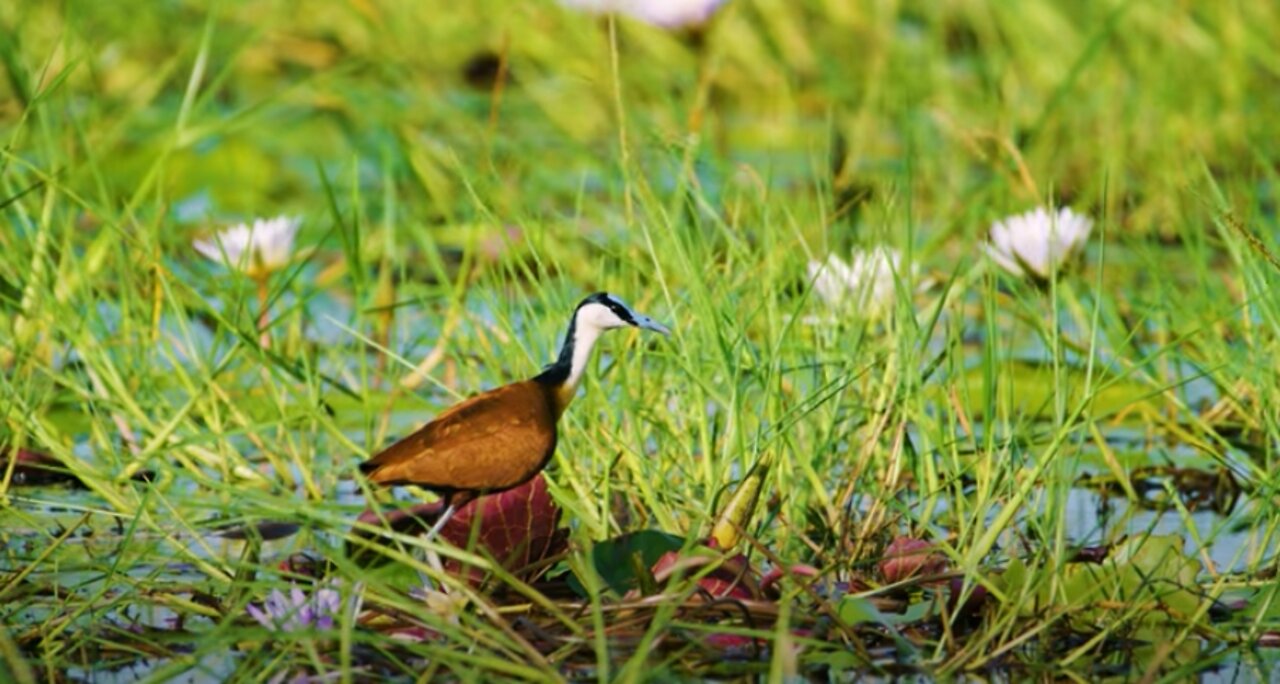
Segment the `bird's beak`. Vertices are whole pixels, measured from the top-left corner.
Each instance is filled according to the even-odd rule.
[[[636,326],[643,329],[654,331],[667,336],[670,336],[670,330],[647,316],[637,315],[635,321]]]

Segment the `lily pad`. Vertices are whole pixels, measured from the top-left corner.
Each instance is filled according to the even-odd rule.
[[[682,549],[686,540],[678,536],[657,530],[641,530],[626,534],[595,544],[592,551],[592,566],[597,574],[613,592],[622,595],[640,586],[641,580],[636,568],[651,569],[666,553]],[[587,593],[579,577],[570,577],[569,582],[572,590],[586,597]]]

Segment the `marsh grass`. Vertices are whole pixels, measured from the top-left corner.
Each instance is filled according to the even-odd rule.
[[[1178,678],[1215,667],[1243,678],[1267,679],[1279,621],[1274,581],[1277,281],[1277,10],[1264,3],[864,3],[730,2],[700,47],[643,25],[594,21],[547,3],[361,3],[297,10],[286,4],[10,4],[0,7],[0,137],[0,366],[0,443],[51,454],[84,488],[18,486],[11,458],[3,477],[0,660],[15,681],[271,677],[304,672],[342,677],[652,680],[758,675]],[[487,564],[478,553],[366,527],[394,562],[365,569],[343,550],[360,511],[421,496],[367,491],[355,464],[460,397],[531,374],[553,357],[574,303],[600,288],[673,325],[670,341],[615,333],[564,421],[549,484],[571,530],[571,550],[548,576],[575,575],[583,596],[547,580],[527,586],[499,568],[484,591],[437,576],[466,607],[451,610],[409,595],[425,573],[424,550]],[[716,568],[692,569],[644,600],[616,595],[591,568],[592,545],[640,528],[679,534],[691,553],[745,474],[766,458],[771,466],[740,549],[759,567],[811,564],[819,580],[784,579],[776,600],[706,602],[692,580]],[[993,219],[1053,201],[1090,213],[1098,227],[1080,266],[1043,288],[998,273],[977,247]],[[197,255],[190,243],[238,220],[286,212],[304,217],[297,260],[268,280],[270,348],[258,344],[259,296],[251,281]],[[805,277],[808,260],[887,243],[934,285],[921,290],[902,273],[892,313],[874,319],[818,301]],[[272,590],[311,579],[280,564],[305,553],[347,588],[361,581],[371,618],[323,632],[270,633],[245,614]],[[951,568],[952,586],[884,582],[875,565],[895,535],[930,540]],[[1148,465],[1190,469],[1234,482],[1232,505],[1209,511]],[[461,68],[486,50],[510,67],[501,87],[469,87]],[[281,540],[254,537],[263,521],[299,526]],[[226,522],[250,529],[247,542],[218,535]],[[748,636],[728,652],[707,637]],[[989,597],[978,609],[955,609],[975,592]],[[1102,564],[1076,560],[1112,546]]]

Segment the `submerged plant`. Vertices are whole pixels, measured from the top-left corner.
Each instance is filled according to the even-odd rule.
[[[273,631],[289,633],[309,629],[324,631],[334,628],[336,618],[341,617],[344,601],[336,585],[319,586],[309,595],[298,586],[292,585],[287,595],[279,589],[273,589],[261,607],[251,604],[246,609],[249,615],[265,627]],[[349,605],[353,619],[358,614],[362,601],[362,585],[356,583],[345,603]]]
[[[1051,213],[1042,207],[1022,214],[1006,218],[993,224],[990,231],[990,241],[985,247],[986,251],[995,262],[1012,274],[1029,277],[1039,280],[1047,280],[1085,244],[1092,228],[1092,220],[1065,207]]]

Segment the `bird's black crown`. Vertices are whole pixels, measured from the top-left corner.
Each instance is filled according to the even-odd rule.
[[[631,326],[636,324],[633,314],[629,308],[609,293],[601,291],[590,295],[580,302],[577,308],[579,309],[588,304],[599,304],[607,307],[622,320]]]

